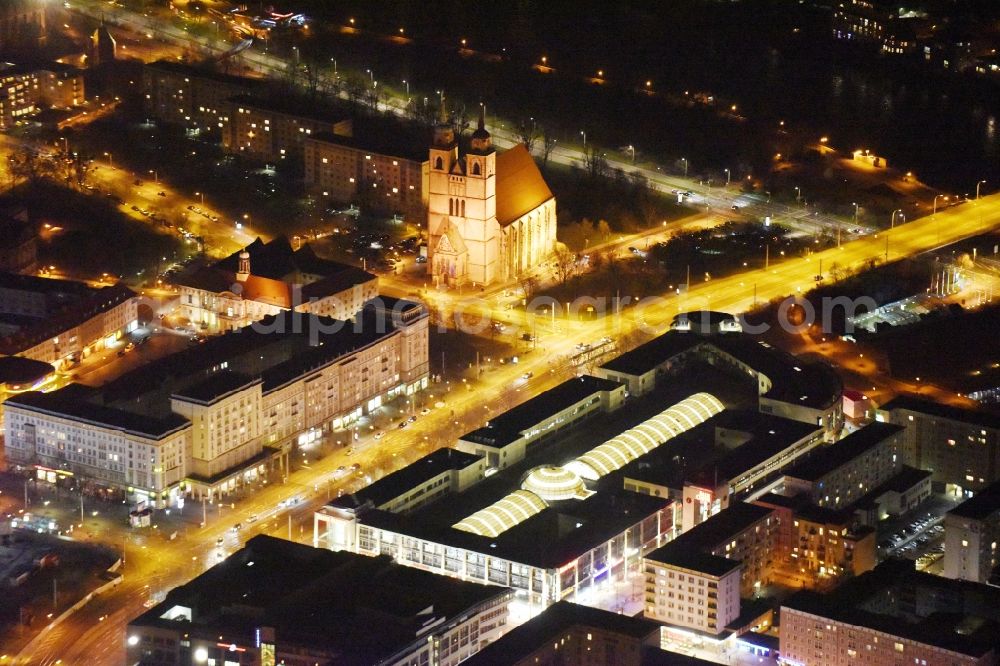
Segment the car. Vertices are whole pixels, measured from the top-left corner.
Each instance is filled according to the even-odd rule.
[[[351,468],[355,472],[361,469],[361,465],[358,463],[354,463]]]
[[[188,204],[187,209],[191,211],[195,211],[195,206],[193,205],[189,205]]]
[[[536,336],[530,333],[524,333],[520,336],[522,340],[528,342],[534,342],[536,338]]]
[[[140,208],[136,205],[131,205],[131,210],[135,212],[139,212],[140,210]]]
[[[407,419],[407,423],[413,423],[417,420],[417,416],[416,415],[412,415]]]
[[[161,197],[166,197],[167,195],[165,191],[160,191],[156,194]]]
[[[220,536],[221,537],[218,537],[216,541],[216,545],[221,547],[223,545],[224,541],[224,537]]]
[[[346,467],[342,465],[337,468],[336,472],[339,474],[346,472]]]
[[[403,420],[405,421],[401,421],[398,425],[398,429],[402,429],[407,427],[409,425],[409,421]]]
[[[259,517],[255,514],[251,514],[247,519],[248,523],[253,523],[257,521]]]
[[[375,433],[374,438],[374,439],[379,440],[384,436],[384,432],[383,431],[379,431]]]
[[[738,205],[734,204],[730,207],[734,211],[739,211],[740,209],[740,207]]]
[[[527,372],[523,374],[522,373],[521,378],[522,380],[526,381],[532,378],[533,377],[533,373],[531,372]]]
[[[230,528],[230,531],[234,533],[239,532],[242,528],[242,523],[239,522],[235,524]]]
[[[421,410],[421,415],[426,415],[430,414],[431,410],[430,408],[426,408],[426,407]]]

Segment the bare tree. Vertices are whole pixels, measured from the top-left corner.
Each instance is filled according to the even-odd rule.
[[[592,145],[586,149],[584,160],[585,166],[589,175],[593,178],[599,178],[606,177],[609,173],[609,167],[605,156],[599,147]]]
[[[519,124],[516,132],[519,142],[525,146],[529,153],[533,152],[533,148],[538,138],[538,134],[534,120],[523,121]]]
[[[547,167],[550,156],[556,146],[557,140],[551,131],[547,127],[543,127],[542,134],[542,164],[543,168]]]
[[[606,220],[600,219],[597,226],[597,231],[602,241],[606,241],[610,238],[611,232],[610,226]]]
[[[564,286],[576,274],[578,265],[576,254],[571,251],[562,243],[558,243],[553,256],[554,264],[556,272],[556,276],[560,284]]]
[[[455,132],[460,140],[471,127],[471,121],[466,106],[463,104],[458,111],[454,113],[451,119]]]
[[[531,275],[523,275],[519,278],[519,282],[526,301],[530,301],[534,295],[538,287],[538,279]]]

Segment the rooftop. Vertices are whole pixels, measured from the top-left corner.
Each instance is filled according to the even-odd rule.
[[[972,497],[951,510],[947,514],[975,520],[983,520],[1000,510],[1000,480],[984,488]]]
[[[164,59],[145,64],[146,68],[174,74],[208,80],[243,87],[249,90],[257,90],[266,88],[268,84],[264,79],[253,78],[227,74],[207,67],[187,64],[174,60]]]
[[[711,560],[711,552],[722,546],[739,534],[772,514],[773,510],[762,506],[736,501],[723,510],[685,532],[667,544],[649,553],[646,557],[657,562],[673,563],[698,570],[697,566],[691,567],[679,562],[685,562],[694,565],[705,559],[704,566],[718,571],[730,566],[720,561]],[[727,558],[718,558],[729,562]],[[706,573],[714,573],[711,569]]]
[[[242,549],[188,583],[170,591],[164,601],[132,621],[132,626],[178,627],[179,621],[164,618],[176,605],[191,609],[191,620],[180,625],[184,631],[216,641],[218,636],[235,643],[249,643],[260,626],[274,627],[278,644],[309,646],[336,651],[339,663],[378,663],[427,639],[423,635],[441,623],[454,621],[483,604],[507,597],[509,589],[461,581],[393,563],[389,556],[373,557],[318,549],[277,538],[261,535],[251,538]]]
[[[524,146],[520,143],[496,156],[496,215],[498,223],[502,226],[508,225],[554,197],[546,183],[533,158]]]
[[[516,663],[575,629],[592,629],[615,634],[644,642],[658,638],[660,627],[658,623],[645,619],[624,615],[560,600],[529,621],[510,631],[499,640],[489,645],[463,663],[469,666],[483,666]]]
[[[326,123],[333,125],[346,121],[350,122],[350,114],[339,106],[319,105],[315,103],[303,103],[303,100],[295,97],[282,97],[271,95],[237,95],[229,101],[245,107],[284,114]]]
[[[587,375],[570,379],[538,395],[490,420],[485,426],[464,435],[459,439],[495,447],[503,447],[517,440],[524,431],[558,413],[599,392],[610,391],[620,387],[619,383]]]
[[[606,363],[602,367],[610,371],[633,375],[641,375],[649,372],[665,361],[679,354],[690,350],[706,340],[697,334],[669,331]]]
[[[903,426],[885,423],[874,422],[849,434],[837,442],[815,449],[803,460],[784,472],[785,476],[808,481],[816,481],[862,455],[903,430]]]
[[[373,132],[369,133],[358,132],[352,136],[345,136],[328,132],[312,134],[306,141],[324,142],[344,146],[364,152],[369,152],[419,163],[427,162],[428,158],[428,152],[425,140],[418,142],[404,139],[401,141],[396,137]]]
[[[772,458],[799,441],[821,435],[823,429],[819,426],[759,412],[731,410],[723,413],[715,423],[717,428],[745,432],[751,437],[748,441],[724,453],[715,460],[692,471],[687,477],[688,481],[712,488],[736,478]]]
[[[379,507],[427,481],[447,471],[464,469],[480,461],[482,457],[450,448],[442,448],[427,455],[407,466],[382,478],[350,495],[343,496],[332,502],[331,506],[354,507],[369,502],[375,507]]]
[[[879,407],[879,411],[905,410],[939,417],[972,425],[995,429],[1000,429],[1000,414],[983,410],[963,408],[941,403],[911,394],[902,394]]]
[[[0,358],[0,384],[15,386],[31,384],[51,374],[56,370],[48,363],[23,357],[7,356]]]
[[[789,608],[861,627],[865,627],[947,650],[978,657],[995,648],[1000,627],[1000,592],[995,588],[981,584],[949,579],[915,570],[913,561],[890,559],[880,564],[874,569],[846,582],[828,594],[806,591],[798,592],[783,603],[782,608]],[[893,599],[896,603],[886,603],[886,599]]]
[[[211,404],[248,386],[260,382],[260,378],[255,378],[248,375],[227,370],[224,370],[210,375],[205,379],[176,392],[172,396],[185,401],[206,404]]]

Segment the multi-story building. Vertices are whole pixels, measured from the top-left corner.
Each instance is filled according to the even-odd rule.
[[[46,0],[8,0],[0,5],[0,53],[16,52],[26,54],[33,54],[46,43]]]
[[[898,3],[885,0],[844,0],[833,7],[833,36],[837,39],[871,44],[877,47],[881,53],[893,55],[909,54],[915,52],[918,46],[916,32],[926,16],[914,11],[901,8]]]
[[[136,294],[123,285],[93,289],[84,283],[9,273],[0,273],[0,355],[22,356],[50,364],[58,369],[115,343],[138,326]]]
[[[338,201],[372,205],[375,209],[403,215],[422,224],[426,216],[429,166],[426,149],[408,150],[401,144],[387,145],[385,141],[372,137],[366,140],[330,133],[316,133],[306,138],[304,146],[304,181],[310,189]]]
[[[4,426],[7,463],[47,479],[49,471],[71,473],[84,483],[93,483],[134,499],[167,504],[186,496],[212,498],[265,475],[274,465],[283,466],[292,445],[311,441],[321,432],[344,428],[389,400],[418,391],[428,385],[428,327],[426,311],[416,303],[387,299],[369,304],[349,322],[287,311],[232,333],[142,366],[97,389],[75,385],[49,393],[27,392],[6,400]]]
[[[780,654],[782,663],[806,666],[853,666],[857,664],[876,666],[916,665],[921,666],[985,666],[997,663],[996,637],[999,627],[1000,596],[995,588],[962,581],[955,581],[914,570],[912,561],[890,559],[869,572],[848,581],[827,595],[803,590],[783,602],[780,612]]]
[[[508,632],[499,640],[487,646],[464,663],[468,666],[525,666],[567,664],[578,666],[604,666],[609,663],[618,666],[642,666],[646,664],[669,663],[659,648],[660,627],[655,622],[560,600],[532,619]]]
[[[482,427],[460,437],[455,448],[486,458],[488,467],[499,470],[521,461],[528,452],[568,429],[576,426],[588,419],[617,410],[625,401],[625,389],[623,385],[591,376],[585,375],[567,381],[538,395],[490,420]]]
[[[130,622],[126,629],[125,662],[147,666],[186,666],[192,664],[367,664],[377,666],[455,666],[499,638],[507,624],[512,591],[504,588],[480,585],[420,571],[394,563],[390,557],[366,557],[344,552],[334,553],[259,534],[219,565],[167,593],[164,600]]]
[[[812,451],[809,456],[784,472],[785,493],[789,495],[807,493],[813,503],[823,507],[840,508],[852,504],[872,490],[891,478],[901,469],[903,462],[901,443],[903,426],[875,422],[849,434],[841,440]]]
[[[662,544],[674,531],[673,500],[623,490],[620,468],[723,410],[722,404],[710,394],[699,393],[689,397],[597,446],[576,427],[544,444],[536,444],[531,455],[464,489],[441,479],[440,484],[450,490],[434,501],[406,514],[383,509],[367,496],[400,497],[420,490],[441,473],[439,466],[419,461],[351,495],[333,501],[314,515],[314,544],[366,554],[391,554],[400,562],[465,579],[508,586],[520,591],[532,603],[546,606],[561,599],[574,598],[604,580],[623,580],[640,572],[642,554]],[[541,464],[554,446],[563,464]],[[478,464],[486,477],[486,458]]]
[[[995,581],[994,571],[1000,560],[1000,553],[997,549],[1000,538],[1000,482],[995,482],[947,513],[944,520],[945,534],[945,546],[943,575],[949,578],[985,583]]]
[[[315,135],[328,134],[350,137],[352,133],[352,121],[344,113],[315,108],[306,108],[299,104],[291,104],[273,97],[238,95],[228,101],[228,121],[223,121],[222,132],[222,144],[225,151],[261,161],[275,162],[289,158],[301,160],[304,154],[306,140]]]
[[[646,617],[676,626],[689,628],[715,635],[722,633],[740,614],[740,598],[752,596],[769,582],[773,565],[775,542],[778,526],[774,511],[768,508],[740,502],[734,504],[644,557]]]
[[[843,425],[842,382],[830,366],[818,363],[807,363],[764,342],[742,333],[724,332],[708,335],[679,328],[670,331],[606,363],[597,370],[598,376],[625,383],[631,395],[642,395],[654,389],[662,378],[684,375],[684,369],[694,362],[705,362],[750,380],[757,385],[760,412],[821,426],[831,440]]]
[[[167,123],[183,126],[193,131],[219,133],[230,121],[230,100],[239,95],[263,93],[268,86],[264,80],[225,74],[209,68],[190,65],[171,60],[159,60],[145,65],[143,70],[144,108],[149,115]]]
[[[27,274],[34,273],[38,266],[37,257],[37,247],[38,237],[36,228],[30,223],[25,209],[14,211],[9,216],[0,211],[0,272],[19,273]]]
[[[193,323],[213,332],[239,329],[263,318],[287,310],[341,319],[348,319],[378,294],[377,277],[355,267],[318,258],[308,244],[294,251],[287,238],[282,236],[266,244],[259,238],[242,250],[208,266],[199,266],[183,272],[173,279],[179,290],[179,307],[182,315]]]
[[[946,405],[913,395],[901,395],[880,406],[876,413],[877,420],[905,426],[902,436],[904,461],[911,466],[932,471],[932,482],[939,491],[944,490],[956,496],[969,496],[1000,479],[1000,417],[995,413]]]
[[[84,104],[85,98],[83,72],[77,68],[56,62],[37,64],[16,64],[6,63],[0,64],[0,130],[9,129],[21,121],[45,109],[52,108],[71,108]]]
[[[853,511],[845,509],[837,510],[813,505],[807,495],[792,497],[769,493],[754,502],[774,510],[778,524],[775,553],[776,568],[784,568],[796,582],[815,585],[827,579],[843,576],[856,576],[872,569],[876,563],[876,532],[871,526],[859,525]]]

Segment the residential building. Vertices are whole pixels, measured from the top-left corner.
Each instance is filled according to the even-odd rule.
[[[556,249],[556,202],[528,150],[520,144],[498,155],[487,130],[481,110],[478,128],[472,135],[469,151],[461,156],[452,126],[443,118],[436,129],[430,152],[428,184],[428,273],[437,284],[457,285],[467,283],[483,285],[513,279],[538,266]]]
[[[774,562],[774,549],[778,523],[772,509],[740,502],[730,506],[645,556],[644,565],[646,591],[644,616],[675,626],[685,627],[717,636],[740,615],[740,598],[753,596],[769,582]]]
[[[912,9],[902,8],[896,3],[885,0],[845,0],[833,6],[833,36],[839,40],[871,44],[883,54],[898,55],[914,53],[918,49],[917,33],[927,15]]]
[[[260,534],[250,539],[241,550],[186,584],[169,591],[164,600],[130,622],[126,629],[125,662],[145,666],[186,666],[190,664],[367,664],[377,666],[454,666],[499,638],[506,625],[512,592],[502,587],[486,586],[423,572],[394,563],[390,557],[367,557],[345,552],[331,552]]]
[[[756,504],[775,510],[778,526],[775,554],[776,569],[781,568],[788,572],[788,577],[800,585],[814,586],[840,576],[856,576],[872,569],[876,563],[876,532],[872,527],[859,524],[852,510],[846,509],[837,510],[812,504],[810,498],[804,494],[792,497],[770,493],[756,500]]]
[[[122,284],[100,288],[93,288],[81,282],[6,273],[0,273],[0,355],[21,356],[46,363],[61,369],[93,353],[115,344],[138,326],[137,295]]]
[[[555,603],[525,623],[509,631],[499,640],[487,646],[464,663],[468,666],[525,666],[567,664],[578,666],[604,666],[609,663],[618,666],[645,666],[649,664],[668,663],[658,661],[660,628],[655,622],[563,601]]]
[[[813,450],[805,459],[784,471],[785,494],[792,495],[806,493],[817,506],[839,508],[850,505],[895,475],[902,467],[902,426],[891,424],[874,422],[851,433],[836,442]]]
[[[429,165],[426,148],[409,150],[405,146],[405,141],[391,144],[372,135],[364,139],[325,132],[319,132],[306,137],[304,145],[305,184],[313,191],[340,202],[366,204],[376,210],[402,215],[408,219],[423,224],[427,214]]]
[[[995,482],[945,514],[944,524],[945,534],[945,546],[943,575],[948,578],[965,580],[982,583],[995,582],[994,573],[1000,558],[997,548],[1000,540],[1000,482]]]
[[[325,134],[340,135],[348,137],[352,135],[352,122],[346,113],[318,107],[308,107],[271,96],[261,96],[237,95],[228,101],[228,122],[223,122],[222,133],[222,144],[225,151],[255,160],[275,162],[291,158],[298,162],[303,158],[306,140],[314,135]]]
[[[83,72],[75,67],[56,62],[45,62],[41,63],[0,63],[0,130],[10,129],[20,122],[48,108],[71,108],[84,104],[85,98]]]
[[[901,395],[882,405],[876,412],[877,420],[904,426],[903,443],[904,461],[913,467],[929,470],[933,473],[932,482],[939,492],[943,490],[955,496],[969,496],[1000,479],[1000,415],[979,409],[968,409],[940,403],[914,395]]]
[[[0,430],[3,426],[3,403],[7,398],[26,391],[44,390],[55,378],[55,369],[47,363],[17,356],[0,356]]]
[[[729,371],[754,383],[759,391],[758,407],[761,412],[821,426],[830,440],[843,426],[842,384],[835,372],[824,364],[803,362],[791,355],[749,335],[735,332],[721,332],[707,335],[697,331],[676,328],[604,364],[595,372],[598,376],[627,384],[630,395],[642,395],[654,389],[661,380],[670,377],[684,377],[686,368],[697,362],[704,362]]]
[[[276,467],[285,469],[290,448],[310,442],[323,433],[346,428],[387,401],[426,388],[428,381],[428,326],[426,310],[414,302],[381,299],[369,304],[350,322],[286,311],[224,336],[146,364],[96,389],[74,385],[49,393],[25,392],[6,400],[4,429],[7,461],[13,467],[47,480],[51,471],[67,472],[114,495],[139,501],[148,500],[163,506],[180,503],[185,497],[210,500],[263,477]]]
[[[159,60],[145,65],[143,72],[144,108],[147,114],[166,123],[182,126],[192,131],[219,133],[229,124],[231,112],[229,99],[246,94],[264,94],[267,89],[266,80],[230,75],[205,67],[191,65],[171,60]]]
[[[874,666],[895,666],[899,664],[937,666],[986,666],[997,662],[998,654],[996,644],[1000,598],[996,589],[982,585],[949,579],[915,571],[913,561],[888,560],[869,572],[848,581],[828,594],[806,591],[799,592],[782,603],[780,614],[780,652],[783,663],[807,666],[851,666],[862,663]]]
[[[351,317],[378,294],[378,281],[376,276],[352,266],[319,258],[308,243],[295,251],[286,237],[281,236],[265,244],[259,237],[246,248],[208,266],[200,265],[179,274],[172,281],[179,289],[179,307],[183,317],[206,330],[214,332],[240,329],[265,317],[289,310],[343,320]]]
[[[534,397],[488,421],[484,426],[460,437],[455,448],[486,458],[488,467],[499,470],[521,461],[529,451],[566,430],[594,417],[611,412],[621,407],[625,399],[625,389],[622,384],[585,375],[567,381]]]
[[[878,521],[902,515],[913,509],[930,497],[932,493],[931,472],[903,465],[895,475],[855,502],[850,508],[854,511],[855,515],[863,524],[874,526]]]

